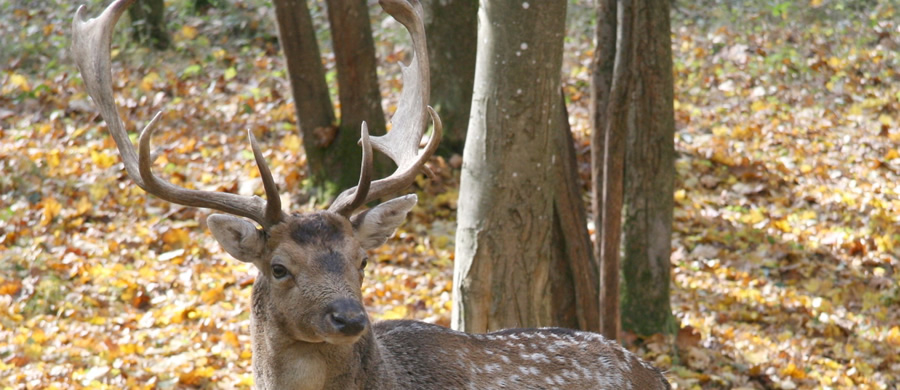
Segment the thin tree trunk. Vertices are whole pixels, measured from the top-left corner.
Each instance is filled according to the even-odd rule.
[[[671,311],[669,295],[670,263],[674,181],[674,123],[672,58],[668,0],[635,0],[635,13],[635,46],[642,49],[634,51],[634,67],[640,71],[640,77],[635,79],[631,102],[634,123],[629,132],[626,161],[625,192],[626,205],[624,238],[625,244],[622,295],[622,326],[642,335],[666,332],[671,320]]]
[[[601,236],[603,224],[603,185],[604,181],[603,168],[605,161],[605,145],[607,116],[613,75],[616,50],[617,25],[616,20],[616,0],[597,0],[596,48],[592,59],[591,92],[591,102],[590,111],[592,130],[590,141],[591,145],[591,170],[592,216],[595,228],[594,255],[599,261],[601,257]]]
[[[331,101],[310,12],[305,0],[275,0],[276,16],[282,45],[287,63],[298,119],[303,138],[312,190],[322,198],[329,198],[341,190],[355,185],[358,178],[362,152],[357,144],[362,122],[366,121],[372,135],[385,134],[385,124],[375,67],[374,44],[365,0],[340,1],[332,0],[327,2],[338,76],[338,88],[341,105],[341,120],[337,122]],[[390,160],[379,155],[375,173],[384,177],[391,170]]]
[[[568,121],[568,114],[565,103],[565,99],[561,91],[560,96],[560,109],[559,130],[555,132],[556,149],[559,153],[559,163],[554,165],[559,170],[555,176],[557,180],[554,207],[555,232],[554,241],[560,249],[558,256],[567,269],[558,272],[568,274],[574,287],[574,296],[572,300],[579,329],[599,332],[600,317],[599,312],[599,265],[593,255],[590,238],[586,228],[586,213],[582,197],[582,186],[579,179],[574,141]]]
[[[428,0],[424,2],[426,11],[425,24],[431,68],[431,104],[440,114],[444,127],[444,133],[438,153],[444,156],[448,156],[454,153],[462,153],[469,119],[474,78],[477,37],[477,22],[478,0]]]
[[[332,152],[342,170],[353,173],[341,176],[338,182],[340,188],[349,188],[357,183],[361,154],[358,143],[362,121],[367,123],[370,134],[375,135],[385,134],[385,123],[377,77],[374,44],[366,0],[326,0],[330,27],[332,36],[337,74],[341,118],[336,140]],[[394,170],[389,158],[377,153],[375,167],[376,177],[383,177]]]
[[[555,190],[553,176],[560,157],[548,152],[556,145],[554,132],[559,131],[560,74],[565,23],[566,1],[537,1],[528,3],[512,2],[483,2],[479,15],[478,49],[471,117],[464,152],[456,251],[452,324],[455,328],[475,332],[522,326],[579,326],[571,310],[572,291],[559,283],[567,278],[559,273],[569,265],[559,263],[558,244],[553,242]]]
[[[595,124],[604,132],[604,141],[601,220],[602,224],[597,227],[601,267],[600,271],[601,287],[600,295],[601,315],[601,333],[608,338],[616,340],[620,332],[619,309],[619,266],[625,150],[627,133],[628,105],[628,97],[631,81],[632,47],[632,3],[628,0],[620,0],[616,6],[617,21],[616,26],[617,35],[614,66],[607,106],[597,108],[606,112],[605,122]]]

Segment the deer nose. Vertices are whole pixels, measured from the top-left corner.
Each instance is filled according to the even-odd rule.
[[[355,336],[361,334],[368,324],[368,318],[364,309],[360,303],[356,301],[348,299],[341,299],[330,304],[326,309],[326,317],[335,330],[346,336]]]

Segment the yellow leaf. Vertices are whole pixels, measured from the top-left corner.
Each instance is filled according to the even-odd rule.
[[[751,105],[751,110],[754,112],[758,112],[767,108],[767,107],[766,103],[760,100],[755,100]]]
[[[9,85],[16,87],[23,92],[27,92],[31,90],[31,89],[26,77],[15,73],[14,73],[9,76]]]
[[[810,7],[816,8],[821,6],[823,2],[823,0],[810,0]]]
[[[767,352],[763,350],[759,351],[746,351],[742,353],[743,356],[747,362],[753,365],[759,365],[768,362],[769,358]]]
[[[22,286],[21,281],[15,280],[7,280],[9,281],[0,282],[0,295],[14,295],[19,292]]]
[[[759,209],[752,209],[750,213],[742,217],[742,222],[749,224],[754,225],[765,220],[766,218]]]
[[[212,367],[207,366],[205,367],[198,368],[188,373],[182,374],[179,378],[180,383],[192,386],[197,386],[203,383],[205,379],[211,378],[215,371]]]
[[[106,197],[109,193],[109,186],[102,182],[94,182],[89,188],[89,193],[92,201],[96,201],[100,200]]]
[[[230,331],[226,331],[223,335],[222,339],[228,344],[235,348],[239,348],[240,347],[240,343],[238,338],[236,334],[235,333]]]
[[[382,315],[382,319],[386,320],[393,319],[404,319],[407,315],[408,311],[405,305],[399,305],[389,310]]]
[[[289,151],[293,151],[294,152],[299,151],[301,145],[301,141],[299,137],[295,133],[290,135],[286,136],[282,145]]]
[[[53,129],[51,124],[46,122],[44,123],[38,124],[35,129],[38,133],[43,135],[49,133]]]
[[[46,158],[49,166],[52,168],[58,167],[60,164],[60,150],[58,149],[53,149],[47,154]]]
[[[87,196],[82,196],[76,204],[76,215],[82,215],[94,207],[94,204],[89,200]]]
[[[804,379],[806,376],[806,372],[802,369],[798,368],[794,363],[789,363],[787,366],[781,369],[781,374],[785,376],[789,376],[795,379]]]
[[[52,197],[47,197],[43,202],[43,210],[42,219],[40,223],[41,226],[46,226],[50,224],[54,218],[58,215],[62,208],[62,206],[56,199]]]
[[[190,239],[188,231],[182,229],[170,229],[163,234],[162,238],[165,243],[175,246],[184,246],[190,243]]]
[[[241,385],[245,387],[253,387],[254,384],[252,375],[248,373],[244,373],[239,376],[241,378],[238,384],[239,385]]]
[[[237,74],[236,69],[233,67],[229,67],[229,68],[225,70],[224,75],[225,80],[230,80],[234,78]]]
[[[774,227],[775,227],[784,232],[791,232],[792,230],[790,223],[785,219],[780,219],[782,220],[778,220],[773,223]]]
[[[191,26],[186,25],[181,28],[181,34],[188,40],[193,40],[198,34],[198,32],[196,28]]]
[[[884,158],[886,159],[884,160],[892,160],[898,158],[900,158],[900,154],[897,149],[890,149],[886,154]]]
[[[33,331],[31,335],[31,339],[36,343],[41,344],[48,339],[48,338],[42,328],[38,328]]]
[[[146,92],[152,92],[154,83],[160,79],[160,76],[155,72],[150,72],[142,78],[140,85],[140,89]]]
[[[115,156],[108,154],[104,151],[98,152],[92,150],[90,153],[92,161],[101,168],[105,169],[110,167],[116,163],[116,159]]]
[[[900,347],[900,327],[894,325],[889,331],[886,337],[885,336],[885,341],[889,344]]]
[[[804,284],[804,288],[811,293],[816,294],[817,294],[821,286],[821,283],[819,279],[808,279]]]
[[[204,291],[201,294],[201,300],[205,303],[209,304],[213,304],[220,300],[224,299],[223,285],[220,285]]]
[[[829,66],[835,69],[837,69],[841,68],[843,63],[841,59],[837,57],[830,57],[827,62]]]

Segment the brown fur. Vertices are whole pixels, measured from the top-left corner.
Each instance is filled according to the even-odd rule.
[[[250,260],[260,269],[253,291],[252,317],[253,365],[257,389],[345,390],[350,389],[388,390],[472,389],[669,389],[668,383],[660,372],[617,344],[593,333],[557,328],[505,330],[488,334],[468,334],[417,321],[387,321],[368,326],[361,334],[350,336],[335,332],[325,309],[338,300],[353,300],[361,303],[362,263],[365,253],[359,242],[381,243],[384,236],[391,234],[396,226],[382,226],[384,220],[363,215],[352,222],[329,211],[306,215],[293,215],[263,236],[266,248],[260,258]],[[373,212],[396,219],[398,213],[406,213],[411,205],[392,205]],[[273,276],[273,264],[281,264],[291,275],[280,279]],[[243,237],[225,237],[242,244]]]

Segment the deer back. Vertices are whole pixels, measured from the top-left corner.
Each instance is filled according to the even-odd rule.
[[[391,360],[396,364],[398,389],[643,389],[669,389],[669,385],[661,372],[618,344],[594,333],[561,328],[511,329],[485,334],[469,334],[421,322],[401,320],[376,323],[374,329],[386,360]]]

